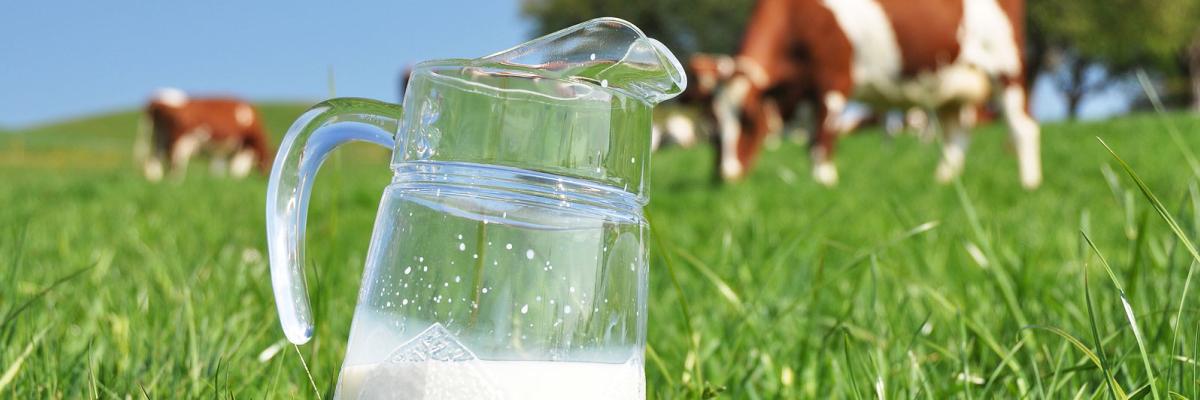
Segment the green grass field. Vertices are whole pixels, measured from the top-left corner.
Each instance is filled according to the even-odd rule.
[[[827,190],[810,181],[804,147],[791,143],[767,154],[748,181],[720,187],[709,184],[710,149],[670,150],[655,155],[649,216],[654,230],[646,371],[650,398],[1111,398],[1200,399],[1200,293],[1188,286],[1194,257],[1121,167],[1094,137],[1103,138],[1143,179],[1192,243],[1200,236],[1200,177],[1166,127],[1177,126],[1188,149],[1200,149],[1200,117],[1143,115],[1096,123],[1050,124],[1043,126],[1046,184],[1035,193],[1020,190],[1002,126],[979,129],[961,185],[935,185],[932,179],[938,148],[906,137],[888,141],[872,131],[843,140],[840,148],[841,186]],[[185,183],[150,184],[141,179],[130,158],[136,114],[120,113],[0,135],[0,398],[330,398],[335,385],[377,202],[388,177],[385,152],[354,144],[331,159],[316,182],[309,221],[308,253],[317,329],[314,341],[298,348],[285,344],[275,314],[264,250],[264,177],[238,181],[208,176],[204,163],[195,163]],[[296,105],[266,105],[267,128],[277,137],[304,108]]]

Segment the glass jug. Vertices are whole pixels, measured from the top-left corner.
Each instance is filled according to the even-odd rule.
[[[647,226],[641,210],[647,200],[652,106],[683,91],[687,81],[676,58],[663,45],[624,20],[605,18],[592,20],[483,58],[428,61],[415,66],[402,107],[365,99],[332,99],[304,113],[286,134],[272,170],[267,196],[268,240],[272,280],[281,323],[288,339],[300,345],[311,339],[313,324],[303,271],[303,246],[307,203],[312,179],[328,152],[343,142],[358,140],[393,148],[393,177],[380,202],[336,394],[337,398],[418,399],[643,399],[645,391],[643,357],[646,326],[647,268]]]

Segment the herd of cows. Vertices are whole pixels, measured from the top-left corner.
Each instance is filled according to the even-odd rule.
[[[963,171],[971,130],[991,106],[998,107],[1009,129],[1018,160],[1018,179],[1029,190],[1041,184],[1040,129],[1029,114],[1024,53],[1024,0],[758,0],[736,55],[694,55],[687,64],[690,86],[677,101],[693,113],[672,113],[654,125],[655,146],[666,136],[683,145],[698,141],[702,131],[708,131],[716,150],[715,175],[727,181],[740,179],[750,172],[766,138],[787,125],[806,122],[800,115],[808,115],[812,126],[808,130],[813,179],[822,184],[835,185],[839,176],[833,159],[838,135],[852,129],[841,116],[853,101],[880,113],[900,109],[912,116],[929,115],[941,126],[943,152],[934,176],[945,183]],[[271,164],[267,135],[254,108],[246,102],[227,98],[191,98],[176,89],[156,92],[145,109],[147,123],[139,153],[146,178],[159,181],[166,173],[181,175],[191,156],[204,152],[213,160],[213,169],[244,177],[255,166],[265,173]]]

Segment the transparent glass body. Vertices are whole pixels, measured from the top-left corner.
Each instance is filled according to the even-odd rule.
[[[335,99],[319,104],[302,116],[287,133],[274,165],[267,194],[268,240],[273,282],[281,323],[288,338],[299,345],[311,339],[313,322],[305,289],[302,242],[310,183],[323,159],[336,145],[357,139],[393,148],[393,182],[383,191],[337,392],[338,398],[465,399],[644,399],[643,355],[646,329],[647,266],[646,223],[642,215],[648,181],[650,113],[654,104],[678,94],[686,85],[682,70],[671,52],[624,20],[596,19],[481,59],[431,61],[416,66],[402,107],[364,99]]]

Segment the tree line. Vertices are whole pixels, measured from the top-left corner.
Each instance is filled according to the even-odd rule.
[[[1119,84],[1131,82],[1133,74],[1142,69],[1153,78],[1168,107],[1200,109],[1200,0],[1026,0],[1026,65],[1029,82],[1046,76],[1066,99],[1069,116],[1074,119],[1086,97]],[[523,0],[521,12],[534,23],[534,34],[544,34],[596,16],[616,16],[631,21],[684,57],[696,52],[732,54],[736,51],[754,4],[754,0]],[[1143,102],[1134,102],[1135,108],[1148,106]]]

